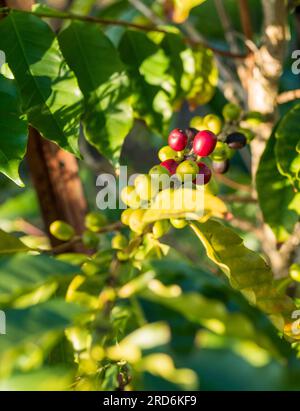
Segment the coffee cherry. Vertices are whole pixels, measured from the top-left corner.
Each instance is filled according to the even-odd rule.
[[[83,232],[82,238],[83,244],[88,248],[97,248],[99,244],[99,239],[98,235],[95,232],[87,230]]]
[[[151,176],[162,175],[167,175],[169,176],[170,174],[167,168],[164,166],[160,164],[161,165],[156,165],[151,168],[149,172],[150,177]],[[166,160],[164,161],[169,161],[167,160]]]
[[[173,227],[177,229],[181,229],[185,227],[187,225],[187,221],[185,219],[173,218],[169,220],[171,221],[170,222]]]
[[[290,268],[289,273],[291,277],[294,281],[300,282],[300,264],[295,263],[293,264],[292,264]]]
[[[228,159],[227,160],[219,161],[213,161],[212,164],[212,168],[215,173],[219,174],[223,174],[227,172],[229,168],[230,163]]]
[[[140,198],[141,199],[147,201],[145,200],[149,200],[156,194],[154,191],[154,185],[151,181],[151,177],[148,175],[140,175],[138,176],[137,176],[134,182],[136,192]]]
[[[255,111],[251,111],[245,114],[244,120],[250,125],[258,125],[265,121],[265,118],[263,114],[259,112]]]
[[[199,168],[196,162],[192,160],[186,160],[184,161],[178,165],[176,172],[176,175],[180,177],[182,181],[184,181],[184,177],[188,175],[191,176],[191,179],[194,179],[199,171]]]
[[[170,160],[166,160],[160,163],[160,165],[168,171],[170,175],[172,175],[176,173],[176,171],[178,164],[175,160],[169,159]]]
[[[144,225],[143,218],[145,211],[144,209],[135,209],[137,210],[133,210],[129,220],[129,226],[131,230],[138,234],[142,234],[142,233],[144,229]]]
[[[200,116],[195,116],[195,118],[194,116],[190,122],[190,127],[194,128],[200,131],[201,130],[205,129],[203,124],[203,118]]]
[[[117,254],[117,256],[118,260],[122,262],[130,260],[129,259],[129,255],[126,253],[122,251],[118,251]]]
[[[127,209],[126,209],[122,212],[121,217],[121,221],[123,224],[128,226],[129,224],[129,220],[131,215],[133,211],[133,210],[129,208]]]
[[[231,103],[227,103],[223,108],[222,113],[225,120],[231,122],[229,121],[234,121],[239,119],[242,111],[240,107],[238,105]]]
[[[106,216],[102,213],[98,212],[91,212],[87,214],[85,218],[85,225],[90,231],[97,232],[104,226],[107,224],[107,220]]]
[[[174,129],[170,134],[168,138],[168,143],[171,148],[176,151],[180,151],[184,150],[187,144],[188,138],[183,130],[176,128],[178,129]]]
[[[203,157],[210,155],[213,151],[216,145],[217,141],[215,134],[210,131],[206,130],[205,130],[198,132],[194,139],[193,146],[193,150],[196,155]]]
[[[190,141],[194,139],[194,138],[198,132],[199,131],[195,128],[187,128],[186,130],[185,128],[185,133]]]
[[[198,162],[197,164],[199,169],[199,171],[197,175],[195,180],[193,182],[197,185],[203,185],[207,184],[210,180],[211,178],[211,174],[212,174],[210,169],[206,164],[202,162]]]
[[[205,128],[206,129],[212,132],[217,135],[221,132],[222,128],[222,122],[221,118],[216,115],[212,114],[209,114],[205,116],[203,120],[203,124]]]
[[[227,144],[224,143],[220,141],[218,141],[214,150],[210,157],[213,161],[222,161],[227,159],[230,151],[227,145]]]
[[[136,192],[134,187],[130,186],[127,186],[123,188],[121,192],[121,199],[125,204],[131,208],[138,208],[140,205],[140,198]]]
[[[128,244],[127,238],[123,235],[121,234],[117,234],[112,238],[111,245],[113,249],[118,250],[122,250],[126,248]]]
[[[62,241],[68,241],[72,239],[72,238],[75,234],[75,232],[72,226],[65,222],[60,220],[57,220],[52,223],[51,224],[49,228],[51,234],[56,238]]]
[[[229,148],[234,149],[239,149],[243,148],[246,144],[247,142],[246,138],[244,134],[237,132],[236,132],[229,134],[226,138],[226,143],[227,143]]]
[[[164,161],[167,160],[172,159],[176,161],[180,161],[182,160],[184,155],[184,151],[177,151],[173,150],[170,146],[164,146],[159,150],[158,155],[160,161]]]
[[[158,239],[164,235],[169,231],[170,227],[169,221],[167,220],[160,220],[155,222],[152,229],[153,235],[155,239]]]

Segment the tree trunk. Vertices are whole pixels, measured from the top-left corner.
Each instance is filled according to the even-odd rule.
[[[38,131],[29,126],[29,140],[27,150],[27,161],[34,186],[36,190],[45,227],[53,247],[62,243],[49,234],[49,225],[54,221],[58,219],[66,221],[73,226],[77,234],[83,233],[84,227],[84,218],[87,208],[87,204],[85,199],[82,185],[78,173],[78,166],[77,161],[73,155],[61,149],[55,144],[43,138]],[[4,2],[7,6],[23,10],[30,10],[35,0],[8,0]],[[72,246],[72,251],[83,251],[84,249],[80,243]]]

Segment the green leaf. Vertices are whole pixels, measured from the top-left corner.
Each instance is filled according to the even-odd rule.
[[[0,108],[0,126],[1,130],[0,151],[0,171],[20,186],[24,185],[19,175],[19,166],[26,152],[27,138],[27,122],[24,117],[21,116],[21,112],[19,96],[13,80],[9,80],[0,74],[0,99],[1,103]]]
[[[29,292],[47,283],[54,282],[61,282],[69,280],[81,270],[73,265],[59,261],[47,255],[36,255],[18,254],[18,255],[0,258],[0,303],[6,303],[12,299]]]
[[[84,129],[87,140],[94,146],[116,166],[118,163],[123,141],[133,125],[133,116],[129,98],[130,93],[129,80],[124,67],[114,46],[98,26],[80,22],[72,22],[67,28],[60,33],[59,38],[60,47],[68,63],[75,73],[78,79],[79,85],[85,97]]]
[[[189,16],[191,9],[199,5],[205,1],[206,0],[173,0],[173,13],[172,18],[175,23],[183,23]]]
[[[218,80],[218,70],[215,61],[214,56],[212,51],[206,48],[202,47],[193,52],[193,65],[185,66],[185,71],[191,75],[191,86],[189,91],[187,95],[187,98],[191,107],[194,108],[199,105],[203,105],[209,102],[213,98],[216,88]]]
[[[64,366],[56,366],[52,367],[45,367],[25,373],[16,373],[11,376],[0,381],[0,391],[60,391],[69,390],[73,379],[74,371]]]
[[[279,329],[283,330],[285,320],[291,320],[290,314],[295,308],[293,302],[289,297],[279,293],[276,288],[270,268],[260,255],[246,248],[243,244],[243,240],[232,230],[226,227],[217,221],[210,220],[204,223],[193,223],[192,228],[203,244],[210,259],[216,263],[227,276],[232,287],[240,291],[251,304],[255,305],[264,312],[270,315],[273,322]]]
[[[299,122],[300,114],[300,103],[291,109],[281,120],[277,128],[275,133],[277,140],[275,150],[276,158],[279,170],[283,175],[287,177],[296,190],[299,190],[300,186],[299,182],[300,180],[300,126]]]
[[[176,218],[189,218],[192,220],[205,220],[213,216],[222,218],[227,211],[226,206],[222,200],[215,196],[201,191],[188,188],[180,188],[175,190],[171,189],[166,189],[159,192],[152,203],[150,208],[146,210],[142,220],[146,223],[151,223],[161,219]]]
[[[11,11],[7,17],[0,22],[0,47],[5,53],[8,64],[13,73],[21,95],[23,111],[27,114],[29,122],[46,138],[55,142],[63,148],[79,156],[78,146],[79,122],[81,111],[81,94],[74,76],[67,66],[61,55],[55,35],[47,24],[35,16],[17,11]]]
[[[282,176],[279,172],[277,167],[274,149],[276,143],[275,132],[273,132],[268,142],[260,161],[256,176],[256,184],[258,195],[259,204],[263,214],[264,220],[272,229],[278,241],[282,242],[286,241],[289,236],[292,232],[295,224],[298,220],[298,214],[300,211],[300,193],[295,193],[289,180]]]
[[[133,91],[132,101],[136,117],[145,120],[148,126],[160,132],[166,128],[172,115],[172,111],[171,102],[174,97],[174,84],[168,72],[170,61],[161,48],[147,37],[147,35],[137,31],[129,30],[124,33],[120,42],[119,49],[122,60],[126,65],[131,78]]]
[[[7,233],[4,231],[0,229],[0,255],[16,253],[21,252],[28,251],[28,247],[23,243],[16,237],[12,235]]]
[[[57,338],[61,336],[64,330],[79,321],[80,316],[87,311],[79,306],[72,303],[68,303],[61,299],[56,299],[24,309],[10,309],[5,311],[6,327],[6,334],[0,338],[0,357],[1,365],[0,374],[3,376],[9,375],[16,361],[11,361],[24,353],[24,357],[34,351],[39,357],[48,351],[51,346],[56,343]],[[37,357],[36,362],[41,361]]]

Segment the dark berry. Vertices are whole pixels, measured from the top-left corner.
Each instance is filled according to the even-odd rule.
[[[228,158],[227,160],[219,161],[212,161],[212,168],[215,173],[219,174],[223,174],[227,172],[230,164]]]
[[[226,143],[228,144],[229,148],[234,149],[240,149],[244,147],[246,145],[247,141],[245,135],[239,132],[235,132],[230,134],[229,134],[226,139]]]
[[[212,174],[210,169],[206,164],[202,162],[198,162],[199,171],[194,182],[195,184],[200,185],[206,184],[210,181],[211,177],[211,173]]]
[[[160,167],[161,166],[167,169],[172,176],[174,173],[175,175],[178,164],[175,160],[171,159],[169,159],[160,163]]]
[[[183,130],[176,128],[178,129],[174,129],[170,134],[168,138],[168,143],[171,148],[176,151],[180,151],[184,150],[186,146],[188,141],[188,137],[187,136]]]
[[[196,155],[203,157],[210,155],[213,151],[216,145],[217,141],[215,134],[210,131],[206,130],[205,130],[198,132],[194,139],[193,146],[193,150]]]

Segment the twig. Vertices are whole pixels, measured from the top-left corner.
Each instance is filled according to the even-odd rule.
[[[29,235],[37,236],[41,237],[45,237],[47,236],[46,233],[37,227],[21,218],[17,220],[16,221],[15,223],[18,229]]]
[[[292,255],[295,250],[300,244],[300,223],[297,223],[296,225],[293,233],[289,238],[281,247],[279,251],[280,254],[284,260],[289,261]]]
[[[105,25],[111,25],[124,27],[128,27],[147,32],[157,32],[167,34],[171,32],[167,30],[153,25],[144,25],[130,22],[122,20],[106,19],[99,18],[92,16],[88,16],[71,13],[55,14],[57,13],[35,11],[21,11],[24,13],[31,14],[43,18],[50,18],[66,20],[76,20],[98,24]],[[186,43],[196,46],[196,45],[204,47],[209,49],[215,53],[225,57],[240,59],[245,59],[250,53],[232,53],[228,51],[216,48],[207,43],[203,41],[195,41],[185,36],[183,39]],[[11,10],[16,10],[12,8],[0,8],[0,13],[6,13]]]
[[[52,248],[51,249],[46,251],[46,253],[57,254],[59,254],[65,251],[68,251],[72,245],[77,244],[82,241],[82,237],[80,236],[75,236],[69,241]],[[123,224],[119,221],[114,223],[113,223],[103,227],[99,229],[96,233],[100,234],[109,232],[118,231],[123,227]]]
[[[245,197],[239,196],[233,194],[231,195],[219,195],[219,199],[220,197],[223,201],[241,203],[257,203],[257,200],[254,198],[249,196]]]
[[[224,30],[225,37],[229,45],[232,52],[237,52],[238,48],[233,31],[232,27],[231,22],[226,11],[223,0],[214,0],[215,5],[219,18]]]
[[[282,104],[298,99],[300,99],[300,89],[295,89],[297,90],[293,90],[287,91],[282,93],[277,96],[277,102],[278,104]]]
[[[239,183],[232,180],[225,176],[220,174],[216,174],[216,179],[217,179],[224,184],[234,189],[244,191],[250,193],[252,192],[252,190],[250,186]]]
[[[239,5],[241,21],[242,26],[244,34],[245,34],[246,38],[251,40],[253,37],[253,33],[249,7],[248,0],[239,0]]]

